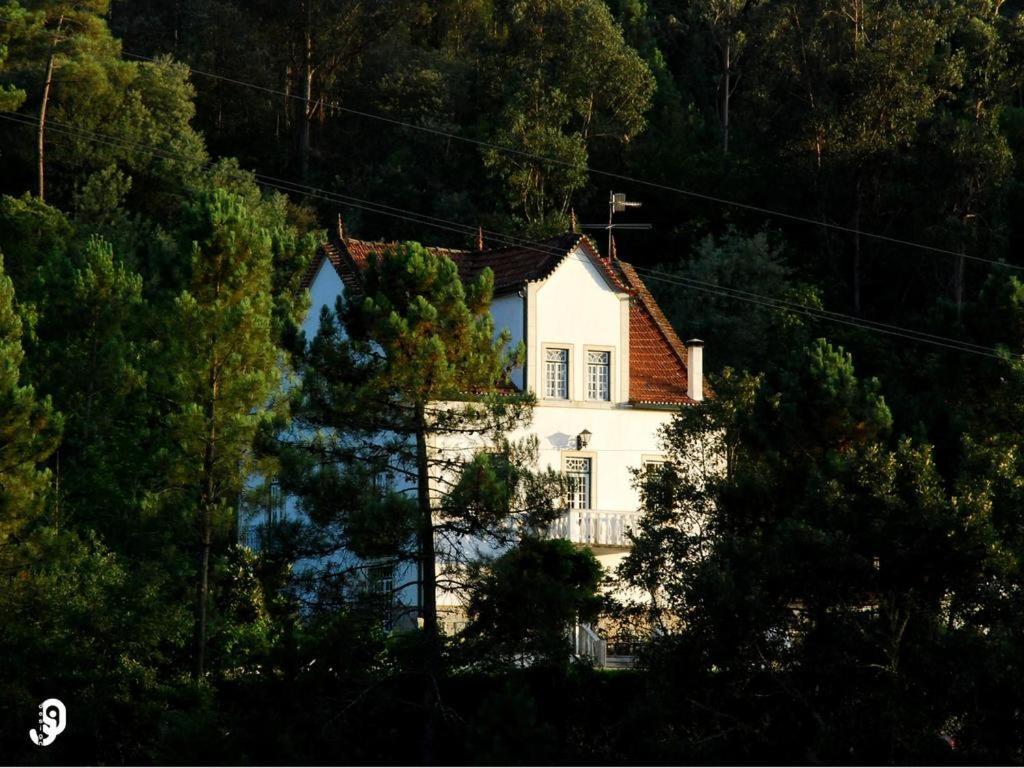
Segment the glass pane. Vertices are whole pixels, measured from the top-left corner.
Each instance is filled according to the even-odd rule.
[[[546,350],[545,373],[545,396],[551,398],[568,399],[568,365],[569,353],[567,349],[551,348]]]
[[[601,400],[606,401],[610,400],[610,354],[607,350],[600,352],[588,352],[587,369],[587,398],[591,400]]]
[[[285,497],[278,482],[274,481],[269,485],[267,501],[267,518],[268,524],[273,525],[283,521],[285,517]]]
[[[567,457],[566,462],[566,471],[568,486],[568,507],[574,509],[591,509],[591,459],[582,457]]]

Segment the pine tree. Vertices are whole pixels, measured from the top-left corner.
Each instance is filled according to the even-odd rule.
[[[278,382],[280,358],[273,339],[272,250],[270,239],[238,196],[219,190],[207,191],[189,208],[191,273],[187,288],[176,298],[168,335],[168,398],[175,404],[169,421],[178,446],[171,452],[171,480],[183,492],[181,501],[194,516],[198,557],[195,626],[195,676],[205,675],[211,561],[215,540],[225,542],[243,486],[255,459],[252,445],[259,428],[268,416],[267,410]]]
[[[67,203],[76,187],[93,175],[120,169],[140,179],[135,188],[148,192],[134,201],[149,212],[166,210],[168,187],[179,187],[207,161],[202,139],[188,124],[194,115],[192,88],[186,67],[166,61],[156,63],[122,60],[120,42],[112,36],[105,20],[110,10],[110,0],[46,0],[30,3],[13,0],[0,9],[6,28],[13,28],[5,65],[0,63],[0,94],[23,94],[17,98],[24,119],[34,122],[35,142],[28,143],[25,125],[7,124],[2,130],[7,148],[2,159],[12,181],[26,175],[30,166],[35,180],[33,191],[40,200]],[[50,180],[48,168],[53,160],[72,167]]]
[[[57,446],[62,419],[53,410],[48,399],[40,400],[32,387],[23,383],[21,369],[25,358],[21,343],[22,323],[16,310],[13,284],[4,272],[0,259],[0,545],[7,545],[43,511],[43,506],[50,484],[50,474],[41,466]]]
[[[859,379],[848,355],[819,339],[787,369],[717,389],[718,401],[706,415],[682,414],[665,434],[673,465],[644,483],[647,514],[622,574],[653,598],[633,609],[665,633],[652,645],[652,671],[669,686],[686,684],[694,697],[749,722],[749,738],[737,738],[727,751],[704,756],[738,759],[762,739],[772,745],[773,754],[792,760],[856,755],[871,761],[892,761],[941,749],[936,734],[956,723],[965,710],[949,702],[946,678],[953,648],[978,641],[978,593],[986,591],[1004,556],[979,492],[951,498],[937,469],[930,446],[891,437],[891,418],[876,381]],[[719,468],[701,472],[705,455],[719,456]],[[672,665],[684,666],[673,679]]]
[[[497,3],[495,9],[496,33],[484,64],[487,81],[483,84],[491,100],[497,94],[501,100],[491,108],[498,114],[489,142],[514,149],[514,153],[483,149],[484,164],[501,183],[514,221],[537,233],[565,229],[572,198],[586,186],[586,168],[593,152],[626,146],[643,132],[656,81],[646,63],[623,39],[623,33],[605,4],[588,0],[551,0],[531,6],[513,2]],[[555,163],[536,160],[530,154],[555,158]]]
[[[493,281],[490,269],[465,285],[452,259],[409,242],[373,259],[365,274],[362,291],[346,291],[333,314],[326,311],[305,362],[299,424],[306,435],[316,435],[296,446],[316,464],[301,488],[307,510],[323,532],[339,532],[332,545],[364,557],[384,557],[413,566],[421,601],[427,717],[424,747],[425,760],[432,754],[436,677],[441,673],[442,649],[436,594],[464,580],[474,541],[499,550],[516,540],[521,533],[550,521],[559,486],[555,475],[532,472],[535,444],[510,442],[506,435],[530,421],[532,395],[505,392],[509,373],[521,351],[508,349],[508,333],[496,337],[489,310]],[[382,474],[400,478],[393,487],[381,489],[375,479]],[[401,489],[411,481],[416,490],[412,499]]]
[[[6,80],[6,70],[11,66],[8,59],[9,47],[12,41],[16,41],[23,33],[22,25],[24,21],[25,13],[23,9],[17,6],[8,6],[4,11],[3,24],[0,28],[0,79]],[[0,110],[11,111],[17,110],[25,100],[26,96],[25,91],[10,84],[0,85]]]

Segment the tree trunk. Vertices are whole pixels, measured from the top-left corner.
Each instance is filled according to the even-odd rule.
[[[863,199],[861,188],[861,182],[858,178],[856,190],[856,198],[853,227],[855,231],[854,236],[853,275],[853,307],[855,314],[860,314],[862,309],[861,288],[861,241],[860,228]]]
[[[205,672],[205,647],[207,636],[207,611],[209,592],[209,567],[212,539],[212,513],[214,502],[215,486],[214,471],[217,435],[215,419],[218,393],[218,378],[216,372],[216,365],[211,365],[209,377],[210,398],[206,405],[206,424],[208,430],[203,460],[203,473],[200,508],[200,524],[201,554],[199,568],[200,572],[197,594],[196,637],[196,664],[195,675],[197,680],[202,678]]]
[[[307,19],[304,43],[303,93],[304,101],[302,114],[303,118],[300,128],[300,172],[302,180],[308,182],[311,146],[311,127],[313,116],[313,80],[314,76],[311,23],[311,8],[307,2]]]
[[[417,415],[417,489],[420,523],[418,527],[418,536],[424,642],[424,727],[422,737],[422,760],[425,765],[433,764],[434,760],[437,702],[436,687],[438,674],[440,670],[440,639],[438,621],[436,587],[436,558],[432,509],[430,496],[425,409],[420,406]]]
[[[722,97],[722,128],[723,154],[729,154],[730,126],[731,70],[731,41],[727,38],[723,50],[723,81],[724,85]]]
[[[59,446],[54,452],[55,462],[55,475],[54,473],[55,483],[54,506],[55,512],[55,528],[58,535],[60,533],[61,513],[61,481],[60,454]]]
[[[39,115],[37,138],[38,182],[38,196],[41,201],[45,201],[45,126],[49,99],[53,77],[56,49],[56,39],[54,40],[48,60]],[[59,18],[54,38],[59,37],[64,19],[63,13]]]
[[[955,261],[953,277],[953,296],[957,311],[958,317],[962,311],[965,273],[965,264],[966,260],[965,253],[965,249],[961,247],[960,252]]]
[[[205,647],[207,631],[207,607],[209,588],[209,565],[211,545],[211,509],[205,505],[200,512],[202,533],[201,538],[200,576],[197,592],[196,649],[196,657],[195,680],[202,679],[205,673]]]

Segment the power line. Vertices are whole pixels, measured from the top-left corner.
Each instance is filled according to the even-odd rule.
[[[579,169],[589,173],[740,209],[889,243],[982,263],[1002,265],[1013,269],[1024,270],[1022,266],[1012,265],[1000,260],[987,258],[856,228],[746,203],[628,175],[586,166],[578,166],[566,161],[511,147],[457,134],[437,128],[419,125],[383,115],[332,103],[330,108],[359,117],[379,121],[399,127],[568,168]],[[307,105],[313,101],[303,96],[187,66],[191,73],[299,101]],[[123,56],[159,64],[160,59],[122,50]]]
[[[648,279],[687,287],[725,297],[757,304],[782,311],[793,311],[818,319],[842,324],[920,342],[1001,359],[1002,355],[994,348],[939,335],[866,319],[784,299],[765,296],[756,292],[722,286],[717,284],[646,268],[634,267],[637,272]],[[458,222],[330,192],[297,182],[283,180],[283,185],[275,187],[285,191],[300,192],[367,211],[465,235],[473,235],[478,229]],[[562,252],[542,243],[484,229],[492,241],[507,246],[515,246],[549,255],[561,255]]]
[[[674,280],[684,280],[689,284],[724,290],[743,295],[758,297],[763,295],[741,289],[723,286],[683,275],[663,272],[649,268],[633,267],[639,272],[643,272],[650,279],[672,282]],[[782,298],[772,297],[772,301],[798,311],[805,310],[813,311],[824,316],[846,319],[855,317]],[[948,342],[949,338],[923,331],[911,330],[914,335]],[[861,323],[881,328],[894,328],[894,326],[878,321],[856,317]],[[961,340],[957,340],[958,344],[984,351],[992,351],[991,347],[984,346]]]
[[[780,311],[796,312],[812,318],[854,327],[867,331],[880,333],[917,342],[1002,360],[1004,356],[996,349],[910,329],[875,323],[869,325],[852,317],[822,310],[806,305],[794,304],[770,297],[754,298],[742,294],[751,293],[723,287],[716,289],[697,284],[684,278],[675,280],[650,273],[643,269],[636,268],[637,273],[648,279],[702,291],[726,298],[753,303]]]
[[[794,311],[812,318],[845,325],[909,340],[998,359],[1005,359],[999,350],[964,341],[830,311],[821,308],[685,277],[643,268],[635,268],[638,273],[652,280],[668,283],[781,311]],[[478,229],[462,223],[324,190],[303,183],[253,173],[260,184],[287,193],[299,193],[375,213],[468,236]],[[73,127],[56,121],[48,121],[51,130],[61,134],[75,136],[115,146],[138,148],[168,159],[185,160],[180,155],[134,141]],[[514,246],[548,255],[563,255],[563,253],[543,243],[488,230],[491,240],[506,246]],[[30,127],[39,125],[37,119],[23,114],[0,111],[0,118]]]
[[[776,310],[797,312],[809,317],[964,352],[977,354],[996,359],[1003,359],[1002,355],[994,348],[930,333],[851,316],[817,307],[739,289],[730,288],[707,282],[647,269],[634,267],[637,272],[648,279],[682,286],[724,297],[768,307]],[[464,235],[472,235],[476,229],[470,226],[389,206],[351,202],[351,198],[293,182],[288,182],[289,187],[272,185],[284,191],[302,191],[315,197],[383,215]],[[491,241],[496,240],[503,245],[512,245],[548,255],[559,255],[563,253],[541,243],[492,232]]]
[[[811,317],[920,342],[1001,359],[997,350],[968,342],[845,315],[752,292],[720,286],[679,276],[666,277],[667,273],[658,273],[651,270],[639,269],[650,279],[666,282],[725,297],[769,307],[779,311],[794,311]],[[464,235],[471,235],[475,229],[468,225],[390,206],[331,192],[297,182],[254,174],[262,185],[285,192],[305,194],[371,212]],[[144,149],[169,159],[182,159],[181,156],[129,140],[109,136],[86,130],[66,130],[61,123],[57,123],[57,132],[73,135],[89,134],[86,138],[117,146],[130,146]],[[492,240],[551,255],[560,254],[544,244],[491,231]],[[21,124],[34,125],[38,122],[29,116],[0,114]]]

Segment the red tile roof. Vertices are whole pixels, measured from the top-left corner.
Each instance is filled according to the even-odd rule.
[[[689,404],[694,402],[687,394],[688,374],[687,349],[631,264],[616,259],[615,265],[621,270],[626,282],[635,293],[630,308],[630,398],[633,402],[648,404]]]
[[[573,233],[565,233],[540,242],[470,253],[470,257],[474,266],[472,272],[477,273],[485,267],[491,267],[495,277],[495,293],[501,293],[516,289],[525,283],[544,279],[579,246],[612,287],[621,292],[629,292],[629,288],[601,255],[590,239],[584,235]]]
[[[586,235],[566,233],[540,242],[480,251],[427,247],[430,252],[452,258],[464,280],[474,280],[484,268],[490,267],[494,274],[495,295],[518,290],[526,283],[544,279],[579,246],[616,291],[630,294],[630,400],[638,404],[655,405],[677,405],[694,403],[687,393],[687,350],[642,280],[631,265],[616,258],[605,259]],[[332,240],[321,247],[321,255],[311,266],[303,282],[308,288],[324,260],[330,261],[346,285],[357,289],[361,284],[360,273],[368,267],[370,255],[378,255],[400,244],[393,242],[365,241],[349,238]]]
[[[472,251],[427,246],[428,251],[451,258],[456,263],[463,280],[473,280],[488,266],[494,273],[494,294],[508,293],[519,289],[524,283],[545,279],[579,245],[615,290],[629,292],[629,288],[585,235],[567,233],[539,242],[502,248]],[[378,255],[401,244],[396,242],[366,241],[349,238],[344,241],[336,239],[321,246],[322,255],[314,261],[304,279],[304,285],[310,286],[324,258],[330,260],[344,281],[354,287],[359,285],[358,274],[367,268],[371,255]]]
[[[324,261],[330,261],[345,284],[350,287],[357,288],[361,285],[360,273],[368,267],[371,255],[379,255],[400,245],[398,242],[364,241],[349,238],[344,241],[337,239],[332,239],[320,246],[320,251],[309,267],[303,279],[303,287],[310,287]],[[426,247],[432,253],[447,256],[459,264],[468,252],[453,249],[434,247]]]

